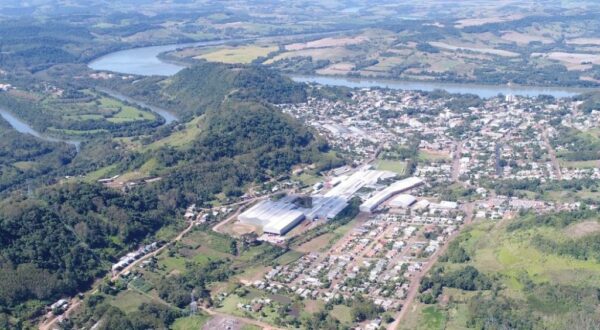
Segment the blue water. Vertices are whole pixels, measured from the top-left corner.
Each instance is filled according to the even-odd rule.
[[[15,130],[21,133],[28,134],[46,141],[53,142],[61,142],[66,143],[72,145],[76,147],[79,152],[81,141],[73,140],[60,139],[47,136],[40,133],[31,127],[31,126],[4,109],[0,108],[0,116],[6,120]]]
[[[461,84],[421,81],[409,81],[363,78],[352,78],[311,75],[307,76],[293,75],[292,79],[299,82],[314,82],[325,85],[355,87],[361,88],[370,87],[379,87],[395,89],[432,91],[438,89],[445,90],[451,93],[468,93],[477,95],[484,98],[494,97],[500,93],[526,96],[551,95],[558,98],[574,96],[589,90],[572,88],[494,85],[468,84]],[[171,76],[185,67],[175,64],[161,61],[157,56],[161,53],[187,47],[221,44],[225,41],[215,41],[213,42],[205,42],[146,47],[130,49],[111,53],[92,61],[88,66],[92,69],[147,76],[153,75]]]

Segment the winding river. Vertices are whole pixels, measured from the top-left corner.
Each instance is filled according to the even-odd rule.
[[[461,84],[421,81],[408,81],[379,79],[338,77],[314,75],[290,75],[292,79],[299,82],[311,82],[334,86],[344,86],[354,88],[378,87],[405,90],[416,90],[431,91],[439,89],[454,93],[470,93],[485,98],[493,97],[500,93],[527,96],[550,95],[558,98],[574,96],[591,89],[585,89],[554,87],[515,86],[499,85]],[[182,70],[184,66],[163,61],[158,56],[162,53],[175,50],[180,48],[217,45],[244,40],[220,40],[213,41],[175,44],[135,48],[109,53],[89,63],[89,67],[95,70],[110,71],[124,74],[171,76]],[[59,139],[47,136],[36,131],[32,127],[4,109],[0,109],[0,115],[12,125],[17,131],[30,134],[48,141],[69,143],[79,149],[80,141]],[[167,125],[178,119],[168,111],[128,97],[117,92],[106,89],[99,89],[115,98],[148,108],[163,117]]]
[[[150,105],[142,101],[131,98],[116,91],[111,90],[106,88],[96,87],[97,90],[106,94],[112,97],[121,101],[138,105],[140,107],[149,109],[154,112],[161,116],[165,120],[165,124],[169,124],[179,119],[172,113],[162,108]]]
[[[0,108],[0,116],[4,119],[18,132],[31,135],[46,141],[53,142],[61,142],[69,144],[74,146],[79,152],[81,141],[77,140],[73,140],[61,139],[48,136],[41,133],[37,131],[32,127],[5,109]]]
[[[484,98],[494,97],[500,93],[524,96],[551,95],[557,98],[575,96],[591,89],[586,89],[555,87],[518,86],[498,85],[468,84],[461,84],[426,81],[393,80],[370,78],[356,78],[310,75],[290,75],[292,79],[299,82],[312,82],[326,85],[364,88],[369,87],[379,87],[406,90],[418,90],[431,91],[439,89],[454,93],[468,93],[477,95]],[[222,41],[190,43],[136,48],[111,53],[101,57],[89,63],[89,67],[96,70],[109,71],[128,74],[134,74],[147,76],[152,75],[170,76],[181,70],[184,66],[172,63],[165,62],[158,58],[159,54],[181,48],[196,46],[205,46],[223,44],[232,40]]]

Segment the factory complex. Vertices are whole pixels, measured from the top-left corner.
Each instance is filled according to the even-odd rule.
[[[311,194],[309,205],[297,202],[305,197],[301,195],[290,194],[277,200],[270,199],[262,201],[240,214],[238,218],[241,222],[262,228],[265,233],[279,235],[283,235],[307,218],[312,221],[321,220],[330,220],[339,214],[342,210],[348,206],[350,199],[356,196],[366,197],[366,201],[360,206],[360,211],[371,213],[383,202],[395,195],[423,184],[421,179],[413,177],[394,182],[389,186],[381,183],[382,180],[389,180],[394,178],[397,174],[387,171],[374,170],[367,166],[363,166],[350,175],[342,175],[334,177],[325,184],[326,193],[321,192],[321,187],[317,186],[316,191]],[[369,188],[376,191],[372,197],[362,196],[360,192],[362,188]],[[410,202],[404,196],[404,203],[412,204],[414,200]]]

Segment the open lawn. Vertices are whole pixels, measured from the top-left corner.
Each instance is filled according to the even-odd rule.
[[[178,148],[191,144],[201,131],[203,122],[203,116],[199,116],[188,122],[184,124],[183,128],[174,132],[170,135],[166,137],[149,144],[143,148],[144,151],[151,150],[155,150],[159,148],[164,146],[168,146]]]
[[[177,319],[172,326],[172,330],[197,330],[201,329],[204,324],[208,321],[209,317],[205,315],[194,315]]]
[[[276,259],[275,260],[276,263],[280,265],[286,265],[291,263],[297,260],[305,254],[297,251],[290,250]]]
[[[157,119],[153,113],[147,111],[143,111],[131,106],[125,105],[121,101],[111,98],[103,97],[99,100],[101,108],[111,109],[113,113],[107,120],[111,122],[119,123],[142,120],[152,120]]]
[[[379,170],[390,171],[399,174],[397,175],[402,175],[405,173],[406,167],[406,162],[397,160],[387,160],[379,159],[381,160],[377,160],[376,165],[375,165],[377,170]]]
[[[600,160],[577,161],[569,161],[562,159],[560,159],[560,166],[562,167],[578,169],[585,169],[596,168],[600,167]]]
[[[151,298],[136,291],[131,290],[127,290],[120,293],[112,299],[111,299],[110,303],[114,306],[122,310],[126,313],[135,312],[142,303],[146,303],[157,302],[158,300],[154,300]]]
[[[277,46],[270,46],[248,45],[250,46],[231,47],[227,47],[215,50],[215,51],[197,56],[196,58],[213,62],[232,63],[242,63],[247,64],[260,57],[265,57],[272,52],[277,51]]]
[[[328,233],[318,236],[313,239],[293,249],[299,252],[306,253],[322,251],[327,248],[330,243],[336,236],[335,234],[331,233]]]
[[[333,309],[331,314],[343,324],[348,325],[352,324],[353,323],[351,311],[351,308],[345,305],[334,305]]]
[[[420,150],[418,155],[418,159],[421,161],[436,162],[441,162],[450,161],[450,157],[449,153],[441,152],[435,152],[427,150]]]

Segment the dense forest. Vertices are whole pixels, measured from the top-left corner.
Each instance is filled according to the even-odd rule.
[[[13,129],[4,119],[0,117],[0,194],[7,189],[15,188],[22,185],[28,180],[36,179],[49,174],[63,166],[67,165],[74,157],[76,152],[74,147],[61,143],[55,143],[43,141],[33,136],[19,133]]]
[[[245,184],[267,180],[287,172],[296,164],[317,164],[322,168],[333,165],[327,143],[295,119],[282,113],[270,104],[276,102],[290,102],[307,97],[304,88],[271,72],[251,67],[237,67],[206,64],[181,72],[165,90],[184,89],[176,95],[182,106],[181,114],[189,116],[203,112],[203,129],[186,148],[163,147],[141,153],[123,149],[114,141],[99,139],[89,141],[80,153],[63,159],[66,171],[82,174],[101,167],[111,166],[121,171],[134,169],[150,159],[155,159],[159,165],[158,174],[163,178],[159,182],[132,189],[125,193],[112,190],[96,184],[73,183],[38,189],[29,198],[16,193],[0,205],[0,294],[3,312],[21,319],[27,319],[39,312],[50,301],[64,295],[71,295],[88,287],[94,279],[103,274],[116,257],[140,244],[166,225],[177,224],[177,212],[194,203],[203,204],[213,200],[216,194],[223,193],[227,196],[241,196]],[[14,161],[35,157],[13,148],[4,159]],[[40,144],[46,147],[37,154],[52,153],[51,144]],[[203,89],[208,85],[214,86],[209,93]],[[114,322],[133,322],[129,319]]]
[[[165,94],[180,101],[180,115],[187,116],[204,113],[204,126],[200,134],[192,143],[190,147],[183,150],[165,147],[158,150],[154,155],[167,173],[159,186],[162,191],[169,191],[179,196],[179,203],[206,202],[215,194],[223,192],[229,196],[243,195],[242,186],[253,181],[262,181],[290,170],[293,165],[301,163],[308,164],[316,163],[321,170],[340,162],[323,156],[329,149],[327,143],[298,121],[274,108],[270,103],[289,102],[305,99],[306,93],[303,86],[270,71],[253,67],[232,66],[208,63],[184,70],[168,81],[168,86],[163,89]],[[135,89],[143,86],[136,82]]]
[[[133,84],[124,84],[114,80],[107,82],[110,86],[119,86],[122,92],[134,98],[145,100],[171,110],[178,114],[184,120],[211,110],[218,109],[224,101],[228,100],[278,104],[305,101],[307,92],[304,85],[295,83],[290,79],[272,70],[259,66],[236,65],[203,62],[192,67],[182,70],[170,79],[155,77],[144,78]]]
[[[18,317],[28,318],[34,315],[23,315],[19,313],[38,313],[45,304],[66,294],[74,294],[83,289],[97,277],[105,273],[110,262],[114,262],[117,256],[134,247],[162,227],[172,222],[175,211],[155,195],[142,192],[125,194],[95,185],[77,184],[68,184],[57,187],[44,188],[31,197],[14,196],[4,201],[0,207],[0,303],[3,307],[2,313],[9,312]]]

